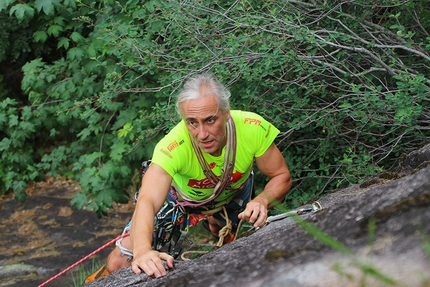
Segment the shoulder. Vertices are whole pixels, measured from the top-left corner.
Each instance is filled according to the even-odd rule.
[[[275,132],[279,132],[270,122],[260,115],[256,113],[247,111],[236,110],[232,110],[231,115],[236,125],[238,130],[244,129],[248,131],[253,131],[257,132],[259,131],[265,134],[274,128]]]
[[[169,153],[173,153],[175,149],[176,149],[181,146],[186,146],[190,142],[189,135],[187,131],[186,127],[183,121],[181,121],[174,127],[157,143],[157,147],[159,150],[163,149],[163,150],[168,152]]]
[[[236,120],[239,124],[259,124],[263,121],[268,121],[265,119],[260,115],[256,113],[248,111],[236,110],[232,110],[230,113],[236,124]]]
[[[274,141],[274,140],[279,133],[279,130],[263,117],[256,113],[244,111],[232,111],[231,115],[235,123],[237,136],[238,140],[238,146],[249,151],[256,157],[261,156],[270,146]]]
[[[231,110],[230,113],[234,120],[235,119],[243,119],[257,117],[261,117],[258,114],[253,112],[240,110]]]

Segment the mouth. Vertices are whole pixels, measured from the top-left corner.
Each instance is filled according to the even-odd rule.
[[[206,141],[200,141],[200,146],[203,148],[209,148],[213,146],[215,142],[215,140],[210,140]]]

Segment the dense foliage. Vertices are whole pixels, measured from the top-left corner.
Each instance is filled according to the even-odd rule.
[[[82,190],[71,202],[78,208],[87,207],[103,215],[113,202],[126,200],[127,190],[142,161],[151,157],[154,145],[178,120],[174,107],[174,98],[187,76],[202,72],[212,72],[233,91],[232,108],[254,111],[263,115],[282,130],[277,142],[288,163],[295,181],[294,187],[286,201],[290,207],[305,204],[331,189],[355,183],[380,170],[392,168],[401,155],[426,143],[429,137],[430,45],[430,5],[427,0],[405,1],[299,1],[288,0],[266,1],[170,1],[108,0],[95,2],[87,0],[35,0],[23,1],[7,0],[0,3],[3,30],[0,59],[2,65],[10,67],[25,53],[26,61],[22,65],[21,95],[1,78],[0,94],[1,160],[0,167],[1,193],[13,188],[18,200],[25,200],[25,188],[28,182],[40,180],[44,174],[70,176],[79,180]],[[31,35],[16,34],[17,27],[33,29]],[[266,180],[260,177],[258,181],[259,186]],[[2,68],[3,77],[8,74]]]

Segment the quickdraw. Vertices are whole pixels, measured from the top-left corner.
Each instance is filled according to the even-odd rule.
[[[316,201],[311,204],[311,207],[306,208],[302,208],[288,212],[277,215],[267,217],[266,224],[272,223],[271,222],[283,219],[292,215],[300,215],[305,214],[311,212],[317,212],[323,209],[321,205],[318,201]]]
[[[312,212],[317,212],[323,209],[322,205],[317,201],[316,201],[311,204],[311,207],[303,208],[298,209],[272,216],[267,217],[266,222],[263,227],[275,221],[281,220],[291,216],[297,215],[301,215],[306,214]],[[247,236],[262,228],[262,227],[252,227],[242,233],[242,236]]]

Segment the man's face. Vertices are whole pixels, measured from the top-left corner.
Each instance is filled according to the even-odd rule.
[[[188,131],[203,151],[214,156],[221,156],[223,147],[226,145],[226,123],[230,116],[229,112],[224,113],[220,110],[215,95],[210,95],[197,99],[181,103],[180,107],[183,118],[185,121]]]

